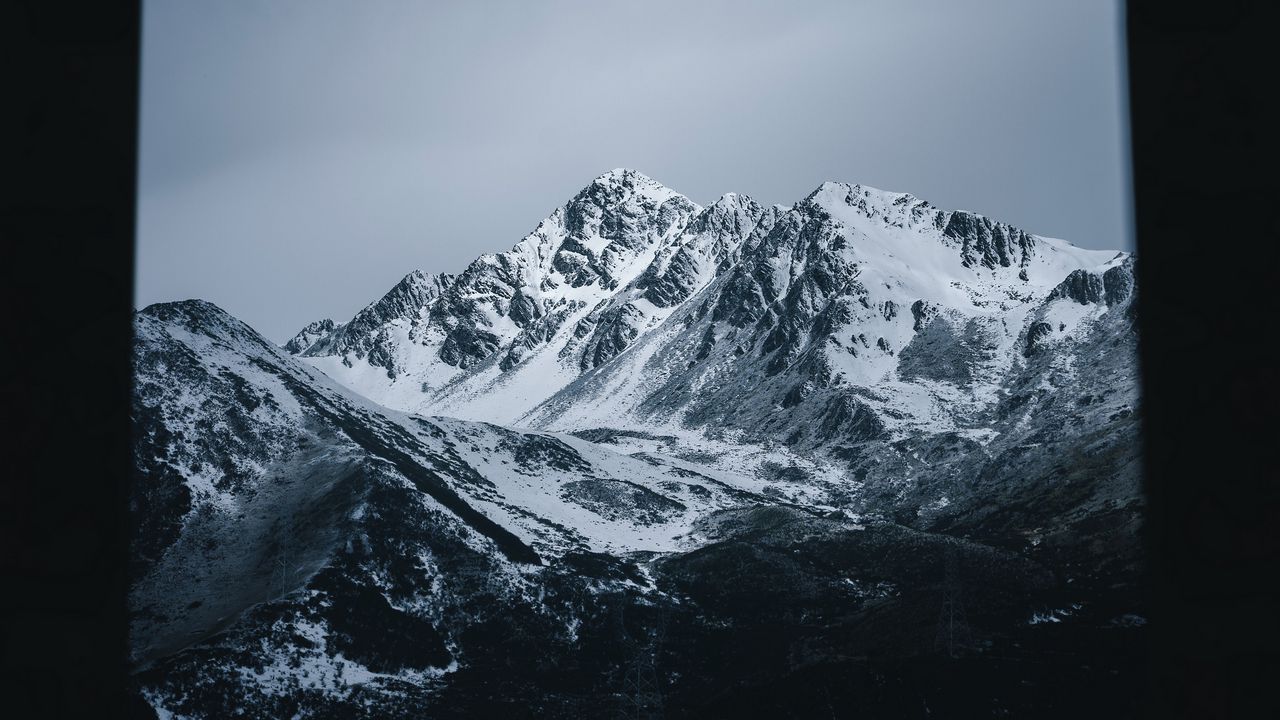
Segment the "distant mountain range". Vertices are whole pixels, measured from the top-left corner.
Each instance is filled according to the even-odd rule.
[[[162,717],[221,717],[241,709],[255,717],[601,717],[888,716],[1061,715],[1125,703],[1142,637],[1140,444],[1133,255],[1083,249],[968,212],[941,210],[914,196],[828,181],[792,207],[765,206],[731,193],[704,208],[632,169],[598,177],[507,252],[482,256],[457,275],[412,273],[349,321],[316,320],[279,348],[215,306],[196,300],[150,306],[136,315],[133,655],[138,689]]]

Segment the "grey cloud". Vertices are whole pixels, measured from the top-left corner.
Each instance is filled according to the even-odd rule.
[[[588,3],[468,2],[294,2],[150,2],[145,7],[139,213],[138,304],[198,296],[214,301],[280,341],[318,315],[344,320],[410,270],[455,271],[482,252],[505,249],[598,173],[619,166],[634,167],[705,205],[728,190],[749,194],[761,202],[790,204],[829,178],[912,192],[940,206],[973,210],[1084,246],[1130,248],[1120,11],[1113,1]]]

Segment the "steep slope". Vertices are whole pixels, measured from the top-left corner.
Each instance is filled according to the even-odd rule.
[[[433,293],[405,291],[425,281],[416,272],[332,337],[305,348],[302,354],[329,375],[370,398],[397,409],[503,422],[513,409],[527,409],[544,398],[548,387],[560,387],[578,372],[557,360],[571,338],[592,345],[597,357],[606,357],[615,342],[607,328],[594,332],[581,321],[646,270],[673,242],[700,208],[682,196],[632,170],[615,170],[596,179],[565,205],[555,211],[508,252],[482,256],[455,278],[432,279]]]
[[[485,661],[491,649],[468,635],[520,621],[545,644],[573,642],[583,602],[622,583],[645,583],[626,557],[636,551],[672,550],[695,543],[686,536],[696,519],[718,508],[751,504],[756,496],[723,474],[704,474],[618,455],[579,438],[517,432],[489,425],[404,415],[375,406],[312,371],[212,304],[190,301],[149,307],[138,314],[136,341],[134,525],[131,647],[153,702],[171,709],[220,707],[241,694],[263,711],[310,702],[326,707],[421,708],[446,675]],[[576,609],[564,603],[565,592],[578,596]]]
[[[1022,442],[985,455],[953,433],[843,454],[867,485],[883,489],[860,515],[789,504],[748,488],[753,482],[641,450],[624,459],[600,447],[664,446],[674,440],[638,431],[594,430],[577,437],[521,432],[485,424],[396,414],[339,389],[212,305],[196,301],[153,306],[138,314],[132,628],[136,688],[161,717],[603,717],[640,710],[678,716],[812,716],[840,706],[859,716],[899,717],[904,706],[966,717],[995,714],[1076,716],[1111,712],[1131,701],[1143,620],[1133,589],[1130,489],[1134,413],[1123,405],[1131,300],[1121,271],[1073,277],[1038,308],[1037,316],[1060,324],[1029,350],[1034,369],[1015,387],[995,424]],[[969,606],[962,645],[938,644],[938,610],[957,595]],[[1103,361],[1086,397],[1070,394],[1078,368],[1063,361],[1085,350]],[[806,484],[801,468],[790,465],[769,482]],[[637,694],[635,677],[650,672],[654,691]],[[1068,331],[1060,318],[1092,316]]]
[[[592,369],[516,422],[536,427],[591,427],[611,419],[629,426],[737,428],[758,436],[817,446],[852,423],[858,433],[895,433],[964,428],[975,408],[994,402],[994,390],[1009,373],[1019,372],[1020,342],[1039,303],[1073,270],[1101,268],[1124,257],[1112,252],[1085,251],[963,213],[942,212],[910,196],[829,182],[742,245],[733,263],[612,364]],[[951,367],[925,367],[923,348],[945,341],[967,349]],[[817,425],[826,436],[795,437],[794,429]]]
[[[1121,707],[1136,677],[1133,658],[1143,620],[1134,593],[1131,481],[1134,414],[1116,388],[1129,380],[1130,303],[1123,272],[1070,278],[1036,312],[1059,326],[1030,350],[1032,367],[992,423],[1015,439],[986,454],[957,435],[918,436],[913,444],[841,446],[841,457],[875,494],[844,498],[842,511],[784,502],[770,488],[813,484],[799,466],[779,467],[768,481],[718,473],[679,457],[635,448],[673,444],[675,440],[639,431],[597,430],[562,436],[390,412],[342,390],[210,304],[196,301],[154,306],[138,313],[132,643],[137,688],[162,717],[490,717],[602,717],[642,709],[678,716],[811,716],[834,704],[866,717],[897,717],[903,707],[944,709],[951,715],[1090,713]],[[940,661],[936,619],[958,583],[969,609],[961,660]],[[1079,385],[1067,360],[1087,350],[1104,370]],[[651,666],[657,694],[636,695],[635,676]],[[1068,330],[1061,317],[1087,317]],[[624,458],[601,446],[635,451]]]

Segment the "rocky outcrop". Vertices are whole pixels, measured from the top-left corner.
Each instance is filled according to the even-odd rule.
[[[1054,328],[1048,323],[1040,321],[1033,324],[1029,329],[1027,333],[1023,351],[1024,357],[1030,357],[1036,353],[1045,339],[1052,335]]]
[[[298,355],[303,353],[314,344],[328,336],[335,328],[334,322],[330,319],[323,319],[308,324],[284,345],[284,349],[291,354]]]
[[[1025,268],[1035,250],[1036,244],[1033,236],[1017,228],[968,212],[957,211],[948,213],[940,212],[936,215],[935,224],[940,227],[944,236],[960,243],[961,256],[966,267],[982,266],[988,268],[1017,266]]]
[[[1098,275],[1084,270],[1076,270],[1066,277],[1049,295],[1049,299],[1067,298],[1082,304],[1098,303],[1103,301],[1104,285],[1102,278]]]
[[[1135,282],[1132,256],[1119,265],[1110,268],[1104,272],[1102,277],[1103,285],[1103,297],[1108,306],[1118,305],[1129,299],[1133,293]]]

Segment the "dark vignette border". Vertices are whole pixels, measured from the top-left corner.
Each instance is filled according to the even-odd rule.
[[[1131,0],[1127,13],[1135,209],[1139,267],[1150,524],[1153,674],[1147,690],[1152,717],[1274,716],[1280,701],[1271,689],[1280,676],[1279,597],[1264,590],[1279,564],[1280,479],[1275,460],[1280,363],[1265,351],[1277,317],[1280,216],[1276,211],[1277,117],[1272,106],[1276,5],[1257,1]],[[6,686],[0,704],[9,717],[120,717],[129,711],[123,666],[129,367],[137,140],[139,2],[77,3],[25,0],[0,5],[5,75],[3,188],[0,192],[0,291],[7,320],[0,362],[4,457],[0,485],[0,675]]]
[[[130,703],[124,690],[126,502],[129,456],[130,361],[138,102],[139,2],[129,0],[79,3],[20,0],[0,4],[0,47],[4,71],[0,103],[5,147],[0,194],[0,296],[5,328],[0,334],[0,436],[6,449],[0,457],[0,633],[0,715],[13,718],[125,717]]]
[[[1280,361],[1265,350],[1276,324],[1280,235],[1276,188],[1277,129],[1274,36],[1280,26],[1276,3],[1245,0],[1213,2],[1131,0],[1127,14],[1130,102],[1140,303],[1140,352],[1142,365],[1152,592],[1150,718],[1280,717],[1276,686],[1280,680],[1279,595],[1265,589],[1280,565],[1280,479],[1275,458],[1280,400]]]

